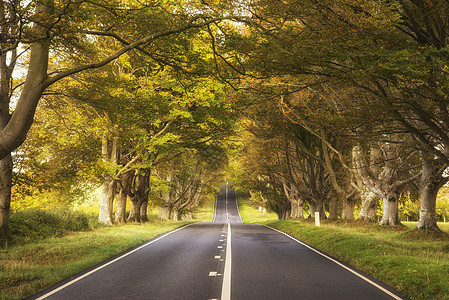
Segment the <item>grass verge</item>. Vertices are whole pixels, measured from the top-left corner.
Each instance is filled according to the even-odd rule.
[[[413,229],[416,223],[408,223],[403,226],[396,226],[392,227],[360,222],[332,221],[321,221],[321,227],[315,227],[314,222],[308,221],[279,221],[274,213],[263,216],[246,198],[240,198],[239,203],[242,216],[244,222],[265,224],[290,234],[307,243],[349,264],[383,282],[393,287],[412,299],[449,299],[449,233],[449,224],[438,224],[445,233],[439,234],[428,232],[419,232]]]
[[[213,205],[212,201],[195,211],[193,220],[176,222],[171,221],[163,222],[150,217],[151,222],[142,224],[131,224],[119,226],[98,228],[88,232],[73,232],[60,237],[39,238],[35,240],[29,239],[6,249],[0,249],[0,299],[22,299],[38,292],[60,281],[147,241],[157,236],[190,223],[204,221],[209,223],[212,219]]]

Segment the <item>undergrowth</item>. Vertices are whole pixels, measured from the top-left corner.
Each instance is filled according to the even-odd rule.
[[[72,232],[85,231],[92,230],[100,226],[99,225],[95,217],[83,212],[60,208],[58,209],[45,210],[41,209],[30,209],[18,212],[12,212],[9,219],[8,242],[9,246],[40,240],[51,237],[60,237]]]

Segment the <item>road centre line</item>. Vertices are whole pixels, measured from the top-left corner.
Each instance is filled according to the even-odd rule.
[[[98,271],[118,261],[143,248],[160,240],[166,237],[171,234],[186,228],[194,224],[187,224],[187,225],[171,231],[163,235],[144,244],[139,247],[132,250],[108,262],[76,278],[57,288],[35,299],[37,300],[41,300],[46,298],[77,282],[78,281]]]
[[[275,231],[280,233],[286,236],[296,242],[309,249],[322,256],[335,263],[341,267],[352,273],[365,281],[370,284],[397,300],[403,300],[402,298],[398,296],[366,277],[352,269],[348,267],[336,260],[319,251],[308,245],[291,236],[290,235],[275,228],[266,225],[262,225],[264,226]]]
[[[231,298],[231,267],[232,263],[231,248],[231,226],[229,222],[228,221],[227,226],[228,228],[226,250],[225,262],[225,266],[223,274],[223,283],[222,287],[221,300],[230,300]]]

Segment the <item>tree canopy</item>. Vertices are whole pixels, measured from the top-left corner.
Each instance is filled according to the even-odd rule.
[[[35,1],[0,1],[1,38],[0,93],[0,236],[5,239],[13,185],[13,199],[45,190],[74,191],[78,185],[103,185],[99,220],[107,224],[125,221],[126,202],[131,201],[130,221],[145,221],[148,202],[159,204],[161,219],[178,218],[200,203],[201,196],[215,190],[226,163],[233,161],[234,181],[242,188],[249,189],[256,200],[271,207],[282,218],[303,218],[305,209],[313,218],[315,210],[323,218],[363,219],[389,225],[399,225],[404,203],[413,199],[420,202],[418,229],[437,229],[437,193],[449,180],[446,169],[449,165],[448,72],[448,4],[446,0],[356,1],[231,1],[69,1],[39,0]]]

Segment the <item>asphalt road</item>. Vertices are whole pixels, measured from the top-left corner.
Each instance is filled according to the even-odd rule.
[[[30,298],[33,299],[210,299],[243,299],[247,300],[276,299],[399,299],[391,289],[359,273],[290,237],[265,226],[242,223],[236,202],[236,191],[225,188],[216,200],[214,221],[210,223],[198,223],[177,230],[152,240],[133,250],[66,280]]]

